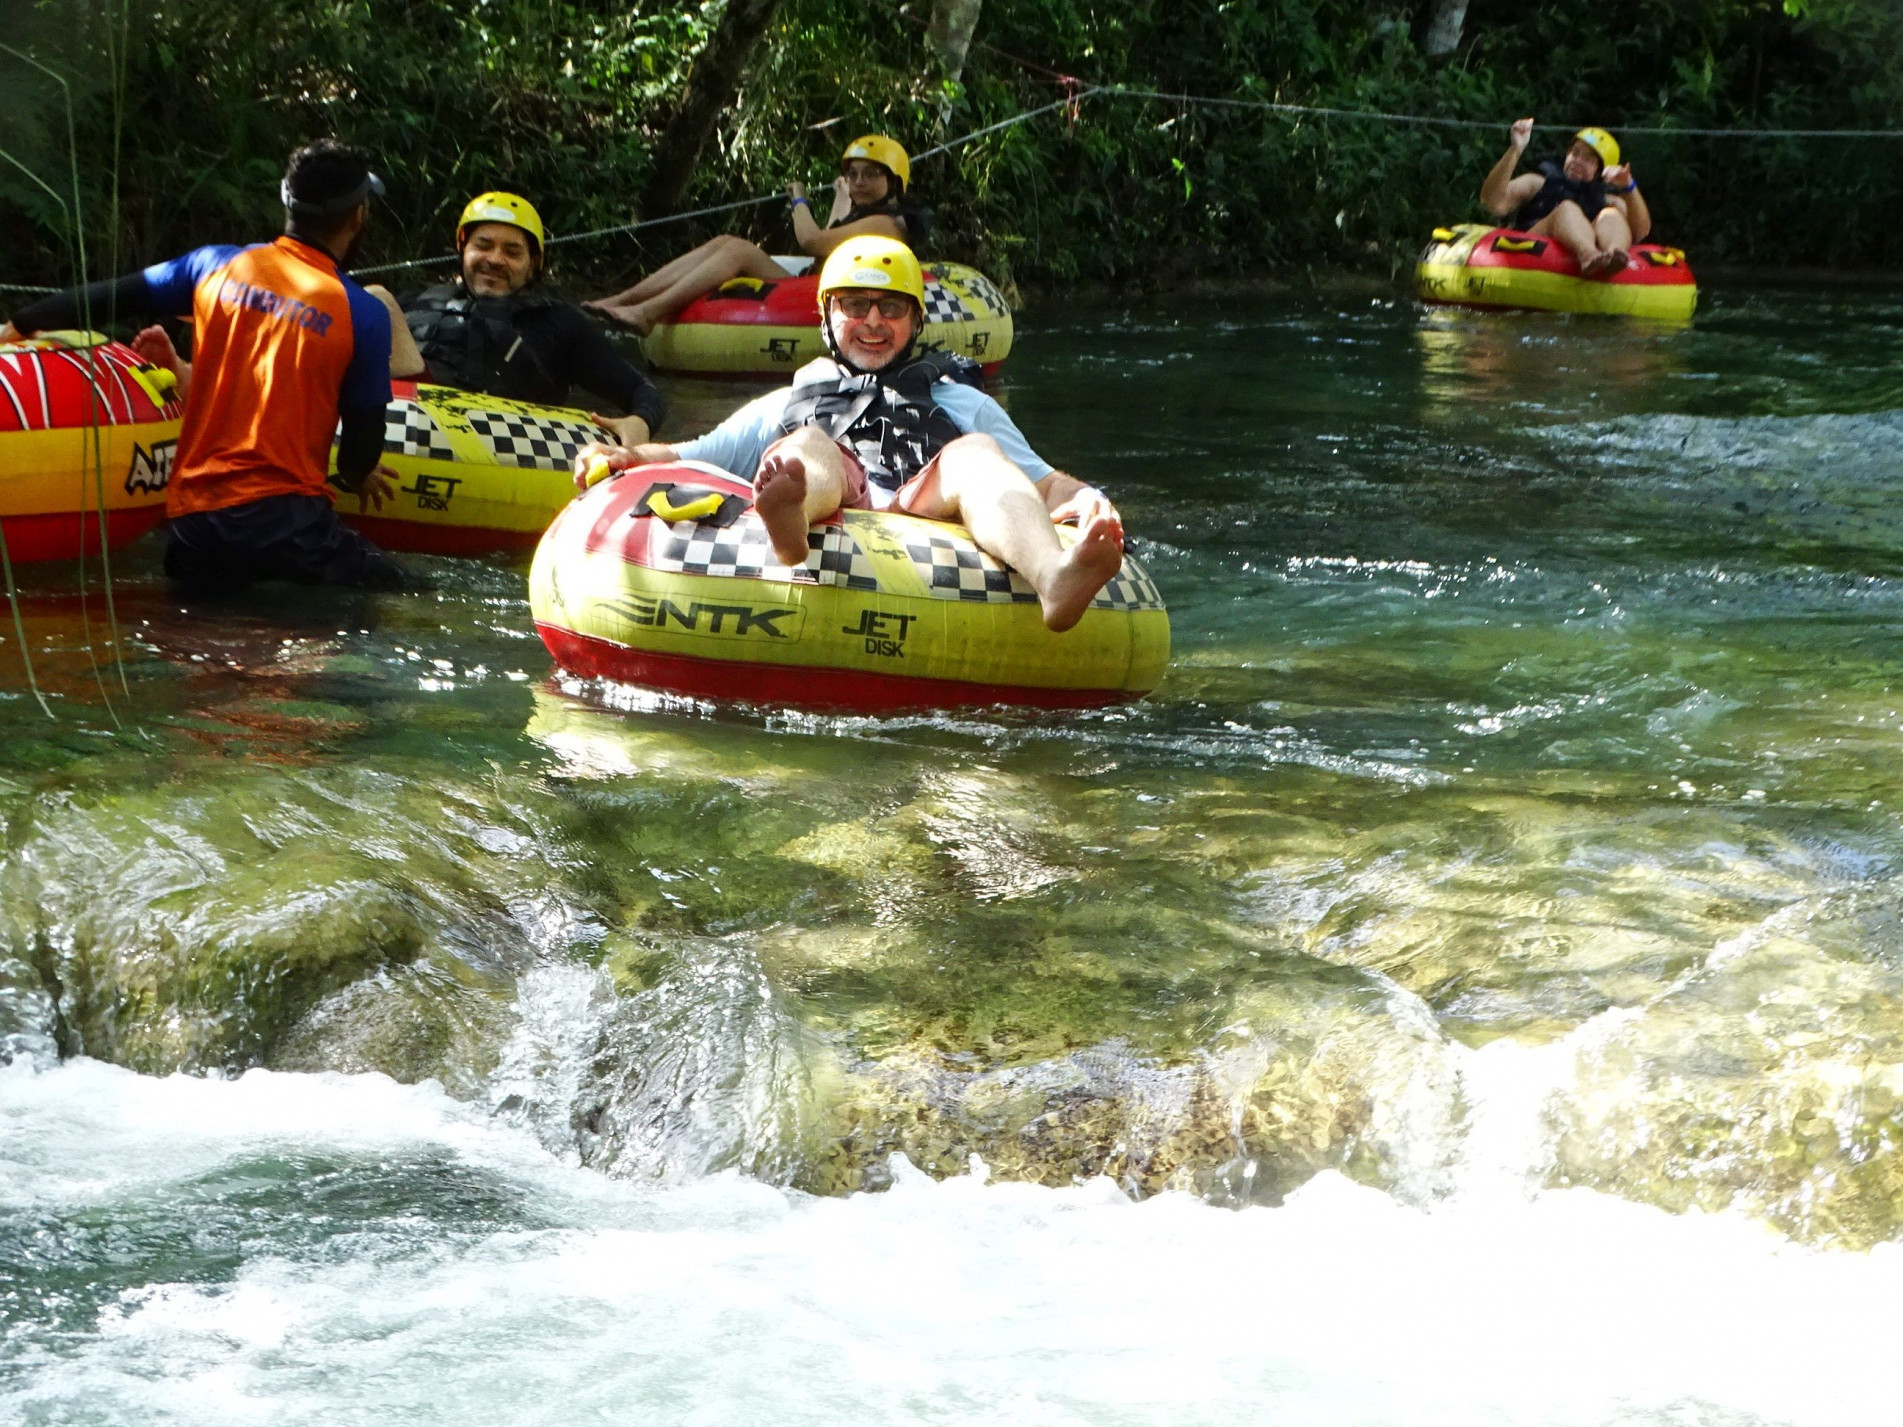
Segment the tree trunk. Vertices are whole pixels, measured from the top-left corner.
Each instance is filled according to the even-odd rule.
[[[681,98],[654,150],[654,169],[639,208],[643,217],[659,216],[677,210],[705,145],[723,113],[733,104],[755,50],[783,0],[729,0],[718,26],[692,65]]]
[[[959,80],[968,53],[970,42],[981,12],[982,0],[934,0],[929,30],[930,41],[938,57],[945,79],[954,82]]]
[[[1438,0],[1424,36],[1423,53],[1430,59],[1441,59],[1453,54],[1460,44],[1468,0]]]

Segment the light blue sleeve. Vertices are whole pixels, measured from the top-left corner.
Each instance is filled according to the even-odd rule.
[[[705,435],[674,445],[680,458],[704,461],[720,467],[742,480],[752,480],[766,449],[775,438],[791,388],[786,387],[767,394],[742,407]]]
[[[1035,483],[1052,474],[1055,468],[1037,454],[1000,404],[993,398],[979,389],[960,383],[946,381],[938,383],[933,394],[941,408],[963,432],[988,434],[996,440],[1006,456]]]

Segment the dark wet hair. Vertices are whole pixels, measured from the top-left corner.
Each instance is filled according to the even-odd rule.
[[[291,217],[290,228],[324,238],[340,230],[359,203],[381,187],[371,170],[368,152],[331,137],[305,144],[291,155],[280,194]]]

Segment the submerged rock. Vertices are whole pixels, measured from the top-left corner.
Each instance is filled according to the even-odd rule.
[[[1676,1210],[1742,1208],[1803,1239],[1861,1249],[1903,1233],[1903,902],[1886,889],[1826,895],[1782,911],[1726,945],[1675,989],[1643,1008],[1611,1015],[1581,1034],[1575,1081],[1553,1103],[1557,1183],[1586,1185]]]

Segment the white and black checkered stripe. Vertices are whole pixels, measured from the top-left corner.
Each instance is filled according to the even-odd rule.
[[[1159,591],[1147,572],[1134,561],[1126,558],[1118,573],[1099,593],[1092,603],[1093,607],[1127,609],[1162,609],[1163,602]]]
[[[933,535],[922,540],[907,539],[906,550],[932,598],[993,603],[1036,602],[1036,592],[1020,576],[970,543]]]
[[[809,554],[806,564],[798,569],[787,568],[774,555],[764,525],[751,513],[725,528],[698,523],[685,530],[676,526],[658,558],[656,568],[680,573],[735,578],[753,578],[835,586],[876,592],[880,587],[871,563],[851,535],[838,526],[830,525],[808,531]]]
[[[925,286],[925,320],[927,324],[941,323],[961,323],[973,321],[978,316],[943,282],[927,282]]]
[[[999,603],[1035,603],[1035,590],[1020,576],[972,544],[931,535],[924,544],[908,540],[906,549],[933,598]],[[1093,599],[1092,607],[1127,610],[1164,608],[1159,591],[1143,567],[1127,559],[1118,572]]]
[[[422,407],[413,402],[400,400],[391,402],[386,408],[385,453],[414,458],[446,461],[454,459],[455,454],[442,430]]]
[[[474,410],[466,414],[468,424],[489,446],[499,464],[531,469],[560,470],[568,468],[581,447],[599,435],[592,427],[581,423],[549,420],[515,413]]]
[[[960,289],[959,296],[966,315],[962,320],[974,320],[989,317],[1003,317],[1009,315],[1009,307],[1001,293],[983,274],[967,269],[957,275],[956,281]],[[926,270],[939,279],[937,287],[949,291],[950,276],[944,265],[929,265]],[[935,285],[927,284],[928,300]]]

